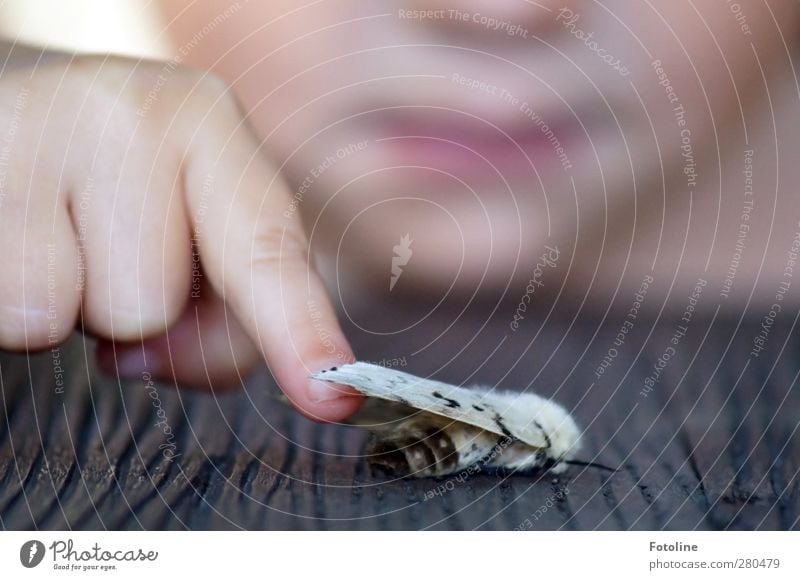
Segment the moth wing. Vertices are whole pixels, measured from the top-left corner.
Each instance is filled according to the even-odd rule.
[[[517,439],[533,447],[542,448],[550,447],[547,435],[539,428],[531,428],[529,419],[524,426],[506,424],[503,418],[505,411],[504,399],[484,390],[473,390],[415,376],[404,372],[365,362],[356,362],[315,373],[312,378],[349,386],[368,397],[373,397],[449,418],[453,420],[475,426],[495,434]],[[542,399],[543,404],[556,405]]]
[[[382,399],[368,396],[361,408],[353,415],[344,421],[348,424],[361,427],[374,431],[386,429],[399,422],[406,420],[410,417],[420,413],[419,410],[399,402]]]

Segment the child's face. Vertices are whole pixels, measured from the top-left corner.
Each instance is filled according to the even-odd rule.
[[[301,9],[294,1],[253,3],[233,17],[240,44],[217,64],[235,84],[272,152],[300,189],[306,210],[324,210],[326,223],[335,223],[333,240],[363,256],[366,248],[374,250],[376,265],[384,270],[401,235],[409,233],[413,241],[415,270],[450,282],[459,269],[471,285],[488,271],[506,278],[523,248],[539,248],[556,237],[570,241],[595,218],[624,208],[632,198],[634,173],[639,196],[656,191],[660,205],[662,170],[684,180],[681,145],[690,141],[694,155],[714,150],[723,128],[736,124],[764,89],[759,66],[786,57],[776,21],[788,36],[798,8],[795,2],[762,3],[716,1],[643,3],[618,0],[604,2],[496,0],[378,2],[326,1]]]

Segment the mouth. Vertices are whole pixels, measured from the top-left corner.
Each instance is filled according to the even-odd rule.
[[[567,123],[560,119],[549,123],[535,111],[531,110],[512,128],[496,126],[485,120],[467,117],[460,123],[410,118],[400,118],[383,121],[376,126],[377,139],[386,149],[392,162],[399,164],[415,164],[453,173],[455,177],[464,178],[481,175],[497,179],[498,173],[504,176],[534,175],[536,171],[554,169],[568,169],[572,167],[572,157],[577,155],[578,133],[578,122]]]

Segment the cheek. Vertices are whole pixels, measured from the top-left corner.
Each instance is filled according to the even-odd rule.
[[[453,288],[470,293],[479,287],[501,288],[518,267],[517,262],[544,243],[544,233],[535,214],[521,202],[519,213],[513,204],[498,202],[490,196],[475,202],[455,199],[445,200],[429,194],[427,199],[399,196],[365,204],[368,191],[336,203],[319,221],[326,229],[323,235],[314,240],[317,249],[327,252],[341,270],[339,275],[344,276],[346,271],[357,271],[362,281],[368,279],[373,286],[388,297],[418,285],[428,288],[432,297],[440,298]],[[400,266],[400,280],[392,291],[388,286],[394,265]],[[411,240],[405,256],[398,254],[398,247],[406,236]]]
[[[797,3],[783,2],[768,10],[764,7],[742,2],[701,1],[695,3],[692,10],[679,3],[665,3],[643,11],[639,19],[628,15],[625,19],[642,43],[640,50],[647,50],[654,59],[660,59],[670,70],[670,76],[703,85],[712,94],[717,86],[723,89],[719,92],[724,98],[735,99],[737,90],[741,90],[745,81],[759,76],[759,65],[754,56],[756,52],[762,64],[767,63],[779,51],[784,51],[783,41],[776,27],[784,28],[787,23],[796,22],[800,12]],[[625,2],[616,2],[610,7],[622,16],[628,13],[630,8]],[[794,30],[784,30],[791,36]]]

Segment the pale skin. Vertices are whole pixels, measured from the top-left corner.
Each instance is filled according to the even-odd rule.
[[[799,131],[790,129],[798,117],[786,52],[797,53],[793,24],[799,15],[796,3],[742,4],[747,25],[722,2],[649,3],[631,16],[627,2],[423,1],[393,2],[331,1],[302,6],[291,0],[239,3],[203,0],[163,2],[164,23],[182,63],[176,66],[100,57],[72,58],[8,45],[6,67],[0,77],[0,136],[14,134],[0,197],[0,266],[8,279],[0,287],[0,348],[24,352],[47,348],[67,338],[77,324],[100,339],[99,362],[104,370],[134,379],[146,370],[167,381],[218,389],[237,384],[263,358],[287,395],[305,415],[321,421],[339,421],[356,410],[361,398],[307,379],[310,372],[354,358],[320,278],[310,265],[305,233],[294,213],[298,185],[328,156],[346,144],[369,143],[325,172],[304,197],[298,211],[309,224],[326,209],[315,233],[323,249],[336,250],[346,231],[354,251],[342,250],[361,278],[386,287],[392,247],[408,232],[415,250],[400,283],[420,285],[436,296],[454,280],[457,291],[497,293],[510,277],[525,280],[545,245],[558,246],[564,259],[547,274],[562,277],[574,255],[566,291],[581,299],[591,285],[590,305],[603,310],[617,291],[625,302],[651,272],[655,278],[648,301],[674,300],[680,308],[700,275],[709,281],[706,296],[722,304],[769,306],[783,275],[787,250],[798,226],[797,200]],[[495,141],[497,127],[529,146],[537,177],[505,151],[480,151],[499,166],[504,182],[489,167],[441,148],[403,147],[386,136],[427,132],[478,148]],[[730,268],[742,222],[744,150],[754,150],[756,203],[728,298],[716,298]],[[685,110],[700,177],[688,205],[680,135],[655,59],[659,61]],[[496,91],[467,88],[471,80],[502,88],[543,115],[566,145],[571,167],[566,174],[516,101],[501,99]],[[453,8],[520,25],[528,37],[512,36],[469,19],[400,17],[398,10],[447,10]],[[407,168],[429,164],[468,180],[469,191],[433,171]],[[445,206],[448,214],[432,212],[429,204],[393,201],[411,194]],[[576,138],[573,113],[590,136],[591,146]],[[600,60],[602,54],[625,63],[628,76]],[[198,262],[202,268],[202,299],[193,297]],[[378,202],[368,220],[353,220],[372,202]],[[462,270],[453,274],[454,257],[464,257]]]
[[[215,76],[184,68],[174,70],[154,101],[141,110],[163,66],[115,58],[48,55],[39,61],[39,51],[7,46],[0,95],[3,108],[0,132],[8,149],[0,211],[0,269],[5,277],[0,289],[0,348],[23,353],[48,348],[65,340],[77,325],[101,339],[99,357],[102,368],[134,378],[144,371],[188,385],[214,385],[215,389],[237,384],[259,359],[264,359],[286,394],[301,412],[316,420],[333,421],[349,416],[359,405],[360,397],[308,378],[310,372],[342,363],[323,346],[308,323],[307,302],[313,299],[318,315],[338,353],[353,356],[319,278],[309,264],[305,236],[298,222],[281,217],[290,199],[287,187],[265,156],[227,86]],[[202,273],[202,298],[192,298],[192,231]]]

